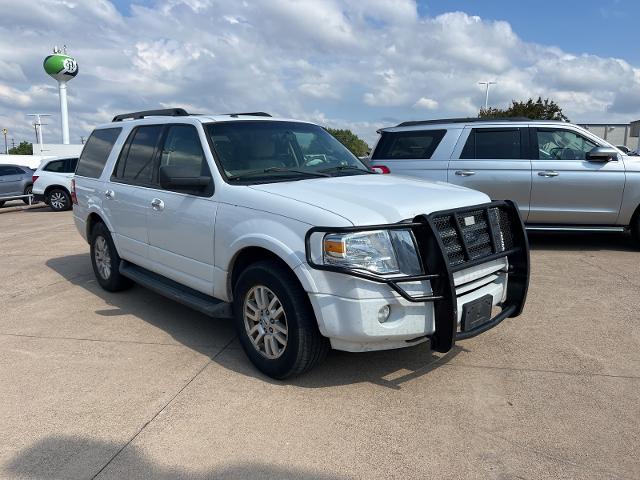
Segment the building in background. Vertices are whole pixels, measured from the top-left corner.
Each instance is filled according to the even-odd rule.
[[[630,151],[640,150],[639,142],[640,120],[626,124],[622,123],[598,123],[578,124],[582,127],[615,146],[626,146]]]

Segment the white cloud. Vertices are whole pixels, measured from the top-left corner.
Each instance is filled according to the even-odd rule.
[[[484,99],[484,90],[476,82],[490,78],[499,83],[491,89],[490,104],[507,106],[512,99],[542,96],[558,100],[571,120],[626,121],[640,117],[640,70],[622,59],[576,54],[554,47],[524,42],[506,21],[490,21],[458,11],[434,17],[420,16],[414,0],[251,0],[158,0],[150,6],[132,5],[129,16],[121,15],[108,0],[0,0],[0,59],[0,117],[18,139],[34,138],[27,114],[36,111],[54,113],[45,131],[48,138],[59,136],[56,84],[43,73],[42,61],[53,45],[66,43],[80,65],[80,75],[69,84],[71,139],[87,135],[92,125],[103,122],[118,112],[182,105],[199,112],[218,112],[263,110],[290,117],[299,117],[341,128],[351,128],[372,144],[376,128],[429,113],[430,117],[476,114]]]
[[[439,104],[436,100],[430,98],[422,97],[413,105],[415,109],[416,108],[431,110],[434,110],[438,108]]]

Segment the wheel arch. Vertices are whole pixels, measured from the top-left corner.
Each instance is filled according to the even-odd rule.
[[[231,259],[227,271],[225,289],[228,301],[233,301],[233,289],[241,273],[250,265],[259,261],[266,260],[272,260],[278,263],[291,272],[305,291],[309,291],[308,279],[301,275],[296,267],[299,263],[292,264],[291,257],[280,254],[274,252],[272,248],[256,245],[249,245],[243,247],[236,252]]]
[[[53,184],[46,187],[44,191],[44,195],[45,197],[54,189],[59,189],[64,190],[70,197],[71,195],[69,189],[62,185],[57,184]]]

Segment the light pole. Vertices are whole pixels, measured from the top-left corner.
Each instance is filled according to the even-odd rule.
[[[8,149],[7,136],[8,132],[7,128],[3,128],[2,131],[4,136],[5,150],[5,154],[9,155],[8,154]]]
[[[480,85],[485,85],[485,102],[484,109],[487,110],[488,108],[488,102],[490,85],[494,85],[498,83],[494,81],[482,81],[477,83]]]
[[[43,148],[43,143],[42,126],[41,117],[46,116],[52,116],[49,114],[39,113],[36,113],[32,114],[27,114],[27,116],[31,116],[36,117],[36,122],[34,123],[34,127],[36,130],[36,135],[38,138],[40,146],[40,154],[42,154]]]

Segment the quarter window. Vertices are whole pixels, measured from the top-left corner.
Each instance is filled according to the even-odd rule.
[[[430,159],[447,131],[445,130],[424,130],[422,131],[388,132],[383,132],[377,147],[373,154],[372,159]]]
[[[505,129],[486,129],[473,129],[470,134],[461,155],[460,159],[521,159],[521,132],[519,128]]]
[[[99,178],[106,163],[113,147],[121,131],[121,127],[95,130],[88,139],[83,149],[79,159],[76,171],[76,175],[94,178]]]
[[[587,151],[588,152],[597,146],[595,143],[570,130],[558,129],[537,129],[538,153],[538,159],[569,160],[585,160]]]
[[[66,160],[57,160],[49,163],[47,165],[44,169],[45,171],[54,172],[65,172],[66,170],[65,168]]]

